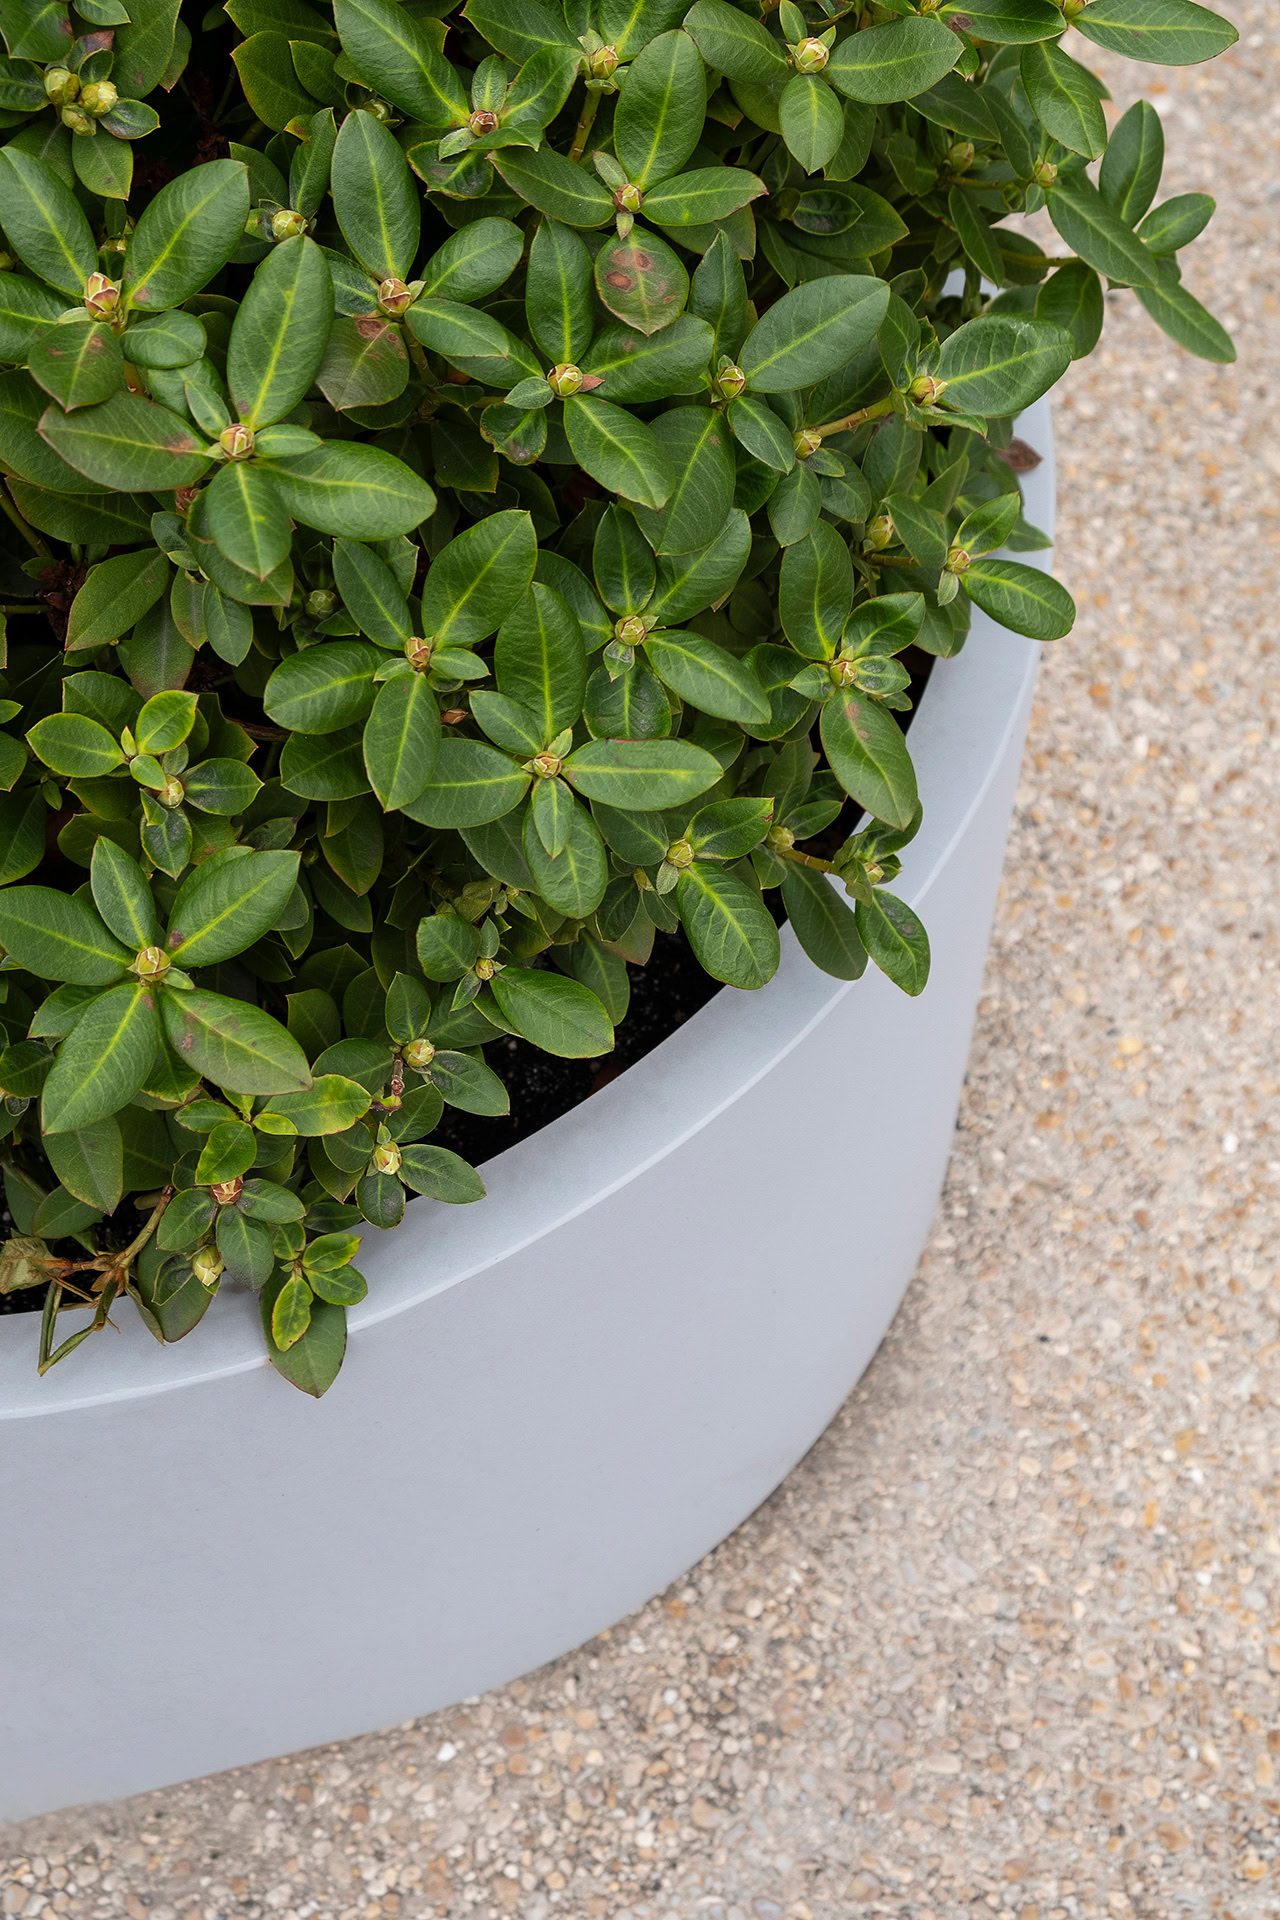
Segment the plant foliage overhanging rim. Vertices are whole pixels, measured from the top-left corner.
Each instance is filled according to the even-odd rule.
[[[1015,631],[1048,641],[1069,631],[1075,609],[1052,578],[1005,555],[1045,544],[1022,517],[1011,422],[1100,337],[1104,282],[1132,289],[1156,324],[1203,358],[1231,360],[1231,341],[1182,283],[1178,256],[1214,210],[1203,194],[1156,201],[1164,148],[1159,117],[1141,102],[1107,131],[1102,84],[1063,42],[1068,25],[1102,48],[1176,66],[1213,56],[1235,31],[1192,0],[818,0],[768,11],[707,0],[333,0],[233,0],[193,24],[236,68],[217,105],[173,0],[1,0],[0,443],[8,652],[0,737],[0,848],[5,1196],[16,1230],[0,1257],[0,1290],[48,1285],[41,1368],[73,1349],[127,1292],[158,1339],[188,1332],[225,1276],[259,1289],[269,1357],[296,1386],[321,1394],[341,1364],[360,1225],[395,1225],[411,1192],[464,1203],[484,1190],[464,1160],[428,1140],[447,1103],[480,1116],[508,1109],[483,1045],[507,1033],[568,1058],[604,1054],[657,932],[681,926],[707,972],[741,989],[762,986],[779,961],[771,888],[815,963],[850,980],[872,959],[911,994],[925,985],[929,945],[915,915],[885,887],[921,817],[904,733],[908,647],[946,658],[964,644],[971,601]],[[829,859],[805,850],[851,800],[870,817]],[[1063,245],[1053,256],[1001,222],[1044,207]],[[58,1345],[58,1311],[79,1302],[94,1316]],[[139,1211],[121,1246],[122,1197]]]

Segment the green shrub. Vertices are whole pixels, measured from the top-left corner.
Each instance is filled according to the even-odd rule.
[[[472,1168],[429,1138],[446,1106],[499,1116],[508,1099],[482,1048],[508,1033],[570,1059],[605,1054],[656,935],[680,929],[714,979],[756,989],[776,970],[783,912],[817,965],[852,980],[871,958],[910,994],[925,985],[929,945],[915,915],[885,887],[921,817],[903,730],[912,663],[960,650],[973,603],[1017,632],[1048,641],[1072,626],[1071,598],[1045,573],[1003,556],[1046,544],[1022,518],[1012,422],[1099,339],[1105,277],[1193,353],[1230,360],[1229,340],[1182,284],[1177,255],[1213,211],[1202,194],[1158,204],[1161,122],[1139,103],[1107,133],[1101,83],[1060,43],[1068,21],[1099,46],[1176,66],[1226,48],[1233,29],[1189,0],[825,0],[769,10],[701,0],[333,0],[234,0],[186,24],[167,0],[0,0],[0,225],[0,442],[8,643],[0,766],[6,1201],[15,1229],[0,1258],[0,1291],[46,1284],[41,1366],[71,1350],[127,1292],[159,1339],[195,1325],[224,1276],[259,1289],[269,1357],[294,1384],[322,1393],[341,1363],[359,1223],[394,1226],[409,1192],[468,1202],[484,1191]],[[1004,218],[1045,208],[1063,248],[1050,254]],[[97,1308],[60,1346],[59,1310]]]

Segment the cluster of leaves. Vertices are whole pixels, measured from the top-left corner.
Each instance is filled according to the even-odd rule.
[[[1221,51],[1233,30],[1191,0],[787,0],[764,15],[742,0],[332,0],[233,0],[195,23],[218,68],[233,29],[234,77],[218,105],[172,0],[1,0],[0,447],[8,650],[0,710],[3,1179],[15,1233],[0,1256],[0,1290],[47,1284],[41,1365],[76,1346],[126,1292],[161,1340],[189,1331],[225,1276],[259,1290],[268,1355],[296,1385],[321,1393],[340,1365],[362,1225],[394,1226],[410,1193],[463,1203],[484,1191],[472,1168],[429,1137],[446,1107],[499,1116],[509,1099],[483,1048],[509,1034],[568,1059],[605,1054],[657,934],[679,928],[715,980],[756,989],[775,972],[783,914],[817,965],[854,980],[871,958],[910,994],[924,987],[929,943],[913,912],[887,889],[921,814],[903,728],[912,663],[960,650],[974,603],[1015,632],[1052,640],[1072,625],[1070,596],[1013,554],[1045,544],[1022,515],[1013,419],[1098,340],[1106,280],[1195,353],[1229,359],[1229,341],[1182,283],[1178,256],[1212,211],[1198,194],[1154,204],[1163,160],[1159,119],[1139,104],[1107,132],[1101,84],[1063,43],[1069,26],[1102,47],[1176,65]],[[1004,220],[1043,208],[1068,252],[1051,255]],[[78,1301],[94,1315],[58,1346],[57,1314]],[[149,193],[134,188],[130,141],[152,160]]]

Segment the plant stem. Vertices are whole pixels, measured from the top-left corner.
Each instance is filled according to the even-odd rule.
[[[50,556],[50,550],[44,541],[29,524],[10,498],[6,490],[0,487],[0,507],[28,543],[37,552],[46,557]]]
[[[29,602],[27,603],[0,603],[0,613],[7,614],[38,614],[46,611],[40,602]]]
[[[581,161],[595,119],[602,96],[599,91],[593,90],[587,94],[568,157],[571,162]]]
[[[836,433],[852,429],[865,422],[885,416],[893,410],[892,398],[886,398],[867,407],[858,410],[844,417],[819,426],[815,430],[821,438]]]
[[[835,872],[834,863],[801,852],[794,849],[772,849],[782,858],[828,874]]]

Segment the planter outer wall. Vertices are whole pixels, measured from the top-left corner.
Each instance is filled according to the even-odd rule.
[[[945,1171],[980,983],[1039,649],[976,615],[965,651],[936,669],[910,734],[926,812],[897,888],[922,911],[934,948],[933,977],[920,1000],[907,1000],[874,969],[851,987],[820,974],[784,929],[780,974],[759,994],[724,990],[674,1035],[583,1105],[487,1165],[488,1199],[472,1209],[416,1201],[395,1233],[369,1236],[369,1300],[352,1314],[348,1360],[335,1388],[317,1404],[282,1383],[262,1360],[255,1302],[223,1297],[186,1342],[161,1350],[131,1312],[42,1381],[35,1374],[37,1315],[0,1320],[0,1820],[120,1796],[416,1717],[534,1669],[631,1612],[701,1558],[767,1497],[825,1428],[878,1346],[919,1259]],[[1054,481],[1047,402],[1039,402],[1020,430],[1046,457],[1025,481],[1029,519],[1051,526]]]

